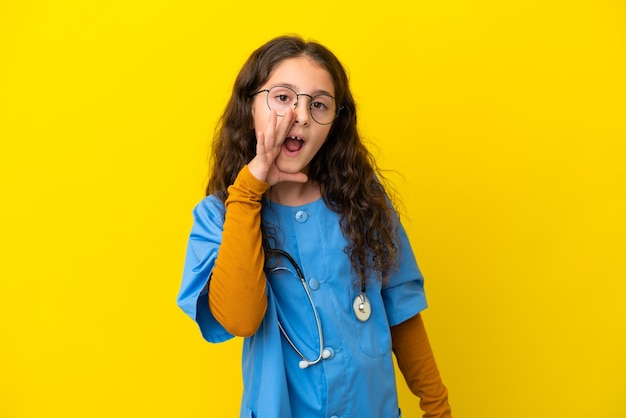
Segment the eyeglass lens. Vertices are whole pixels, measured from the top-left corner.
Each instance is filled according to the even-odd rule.
[[[328,124],[332,122],[336,116],[336,106],[334,98],[326,94],[320,94],[313,97],[306,94],[298,94],[290,88],[282,86],[277,86],[270,88],[267,94],[267,101],[269,108],[274,110],[280,114],[290,107],[299,104],[300,96],[306,96],[310,101],[308,108],[313,119],[320,124]]]

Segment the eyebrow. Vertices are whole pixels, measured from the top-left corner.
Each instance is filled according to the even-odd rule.
[[[270,87],[270,88],[279,87],[287,87],[297,92],[297,89],[295,85],[288,83],[278,83],[271,86]],[[327,91],[322,89],[318,89],[310,93],[311,96],[316,96],[322,94],[329,95],[327,96],[335,97],[331,93]],[[310,94],[308,93],[297,93],[300,94]]]

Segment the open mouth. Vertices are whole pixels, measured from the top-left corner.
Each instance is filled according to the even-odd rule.
[[[288,151],[293,152],[299,151],[302,147],[304,143],[304,139],[296,136],[289,136],[285,139],[284,143],[285,147]]]

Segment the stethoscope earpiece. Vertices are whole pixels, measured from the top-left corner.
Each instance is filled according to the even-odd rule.
[[[299,361],[299,365],[300,369],[305,369],[312,365],[316,364],[320,361],[318,360],[314,361],[310,361],[305,359]],[[321,355],[321,359],[328,359],[332,357],[332,353],[330,349],[326,348],[324,348]]]

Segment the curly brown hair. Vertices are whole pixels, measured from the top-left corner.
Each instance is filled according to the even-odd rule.
[[[308,42],[297,36],[282,36],[269,41],[252,53],[237,76],[231,97],[217,127],[212,149],[210,178],[206,190],[207,195],[213,194],[223,201],[227,198],[227,189],[235,180],[240,170],[256,156],[256,140],[253,125],[251,97],[269,78],[274,68],[286,59],[303,56],[309,57],[330,73],[334,83],[336,101],[342,108],[329,133],[327,140],[310,163],[308,174],[310,180],[318,182],[324,188],[323,199],[328,207],[340,215],[340,227],[349,244],[345,249],[359,282],[363,287],[371,271],[375,272],[378,278],[383,280],[396,268],[397,238],[397,221],[395,213],[382,181],[384,179],[371,154],[362,142],[357,129],[356,105],[349,88],[348,76],[342,64],[330,50],[316,42]]]

